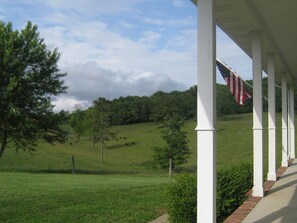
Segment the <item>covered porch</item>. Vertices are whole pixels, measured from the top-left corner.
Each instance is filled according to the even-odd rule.
[[[192,0],[198,7],[198,94],[197,99],[198,103],[197,110],[198,166],[197,174],[198,180],[197,221],[205,223],[216,222],[216,127],[217,121],[216,110],[216,24],[252,59],[253,81],[253,127],[250,131],[253,131],[253,182],[252,197],[265,197],[264,183],[263,132],[263,100],[262,85],[263,71],[268,75],[268,168],[267,181],[277,181],[276,164],[276,150],[282,150],[281,167],[288,167],[288,161],[295,158],[295,147],[294,88],[297,82],[297,63],[296,59],[297,45],[297,31],[296,27],[297,17],[297,2],[288,0],[282,1],[260,0],[197,0]],[[281,148],[276,148],[275,89],[276,84],[281,86],[282,92],[282,144]],[[289,173],[288,179],[295,177],[292,181],[296,183],[297,175]],[[264,212],[260,222],[272,222],[265,220]],[[287,171],[295,167],[295,162]],[[291,186],[286,183],[282,187]],[[287,212],[278,212],[278,214],[284,214]],[[268,199],[269,194],[263,201]],[[258,221],[249,221],[245,222],[259,222]]]
[[[297,216],[297,160],[295,159],[289,167],[285,171],[268,191],[267,193],[248,214],[242,221],[238,218],[232,220],[232,216],[224,222],[228,223],[232,223],[239,222],[248,223],[252,222],[257,223],[263,223],[267,222],[271,223],[296,222]]]

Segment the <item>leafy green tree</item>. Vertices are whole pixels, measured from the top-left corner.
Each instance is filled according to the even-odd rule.
[[[49,143],[56,141],[63,141],[66,135],[64,131],[60,128],[60,124],[67,120],[65,112],[53,113],[53,106],[51,103],[51,97],[58,95],[65,92],[66,88],[61,78],[67,74],[61,73],[58,67],[58,62],[60,55],[57,49],[51,51],[47,49],[43,39],[39,35],[37,26],[28,22],[25,28],[19,31],[12,29],[12,24],[0,22],[0,119],[0,140],[1,144],[0,153],[0,158],[8,145],[13,145],[18,150],[20,149],[32,151],[38,140],[42,140]]]
[[[80,140],[80,137],[86,133],[87,124],[86,123],[86,113],[83,111],[82,111],[80,107],[75,107],[75,109],[72,113],[70,117],[70,124],[75,133],[76,133],[78,140]]]
[[[174,115],[165,117],[164,122],[164,126],[161,131],[161,135],[164,141],[166,142],[167,146],[163,147],[158,147],[154,149],[154,153],[153,157],[154,161],[159,167],[164,168],[169,168],[169,178],[171,178],[173,170],[179,165],[186,163],[190,156],[190,150],[188,146],[188,141],[187,137],[186,132],[182,130],[183,123],[181,119],[176,115]]]
[[[121,97],[117,99],[114,99],[111,103],[111,112],[112,124],[125,124],[138,123],[145,122],[149,121],[151,110],[151,104],[148,97],[130,96],[126,97]]]
[[[94,149],[96,143],[99,142],[101,143],[101,164],[103,164],[104,160],[104,150],[106,142],[110,140],[111,139],[116,137],[116,133],[112,131],[111,119],[110,106],[110,101],[109,101],[104,98],[99,98],[93,102],[93,124],[92,128],[93,142],[93,147]]]
[[[173,91],[169,93],[164,93],[166,92],[159,91],[153,94],[150,98],[152,105],[152,109],[151,120],[157,122],[162,122],[164,117],[169,115],[177,114],[183,118],[184,119],[196,118],[196,108],[197,94],[194,95],[195,88],[192,88],[188,90],[190,91],[181,92],[177,91]]]

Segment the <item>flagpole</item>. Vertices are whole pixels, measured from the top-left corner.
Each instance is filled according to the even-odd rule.
[[[230,67],[225,63],[219,59],[217,58],[216,60],[222,64],[226,67],[237,76],[240,77],[241,80],[246,84],[253,89],[253,86],[248,83],[248,82],[243,79]],[[263,95],[263,97],[267,102],[268,98]],[[276,84],[275,83],[275,87],[280,88],[282,88]]]
[[[222,61],[218,59],[215,59],[218,61],[223,64],[235,74],[238,76],[239,76],[236,72],[232,70],[232,68],[227,65],[227,64]],[[241,78],[249,87],[253,88],[253,86],[248,83],[248,82]],[[280,86],[276,84],[275,83],[275,87],[280,88],[282,87]]]
[[[243,79],[230,67],[225,63],[217,58],[216,60],[224,66],[231,72],[246,84],[253,89],[253,86],[251,85]],[[268,101],[268,98],[263,95],[262,97],[267,101]]]
[[[226,67],[237,76],[240,77],[234,70],[225,63],[217,58],[216,60],[222,64]],[[241,78],[249,87],[253,88],[253,86],[252,86],[247,82],[243,79]]]

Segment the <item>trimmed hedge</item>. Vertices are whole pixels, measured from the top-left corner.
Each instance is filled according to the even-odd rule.
[[[235,210],[244,202],[246,193],[252,186],[252,167],[250,164],[242,163],[243,164],[234,165],[218,169],[217,174],[217,222],[222,222]],[[192,223],[196,222],[197,200],[197,180],[196,176],[188,174],[182,174],[177,177],[176,182],[169,185],[166,190],[166,194],[169,219],[170,223]]]
[[[240,164],[226,167],[218,169],[217,176],[217,222],[222,222],[242,204],[246,198],[245,196],[248,190],[252,187],[253,183],[252,179],[253,175],[252,165],[244,163]]]
[[[186,174],[180,174],[177,178],[175,183],[170,184],[167,188],[166,192],[168,212],[169,216],[169,221],[172,223],[192,223],[196,222],[197,200],[197,179],[194,175]]]

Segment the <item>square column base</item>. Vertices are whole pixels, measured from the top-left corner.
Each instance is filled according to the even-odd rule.
[[[252,190],[253,191],[252,196],[255,197],[264,197],[264,188],[262,187],[256,187],[254,186]]]
[[[281,166],[284,167],[288,167],[288,161],[282,161]]]
[[[267,176],[267,180],[272,181],[276,181],[277,179],[277,177],[275,173],[268,173]]]

